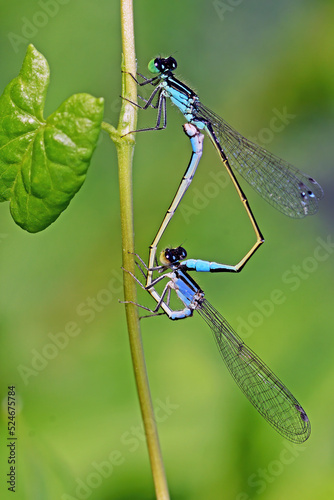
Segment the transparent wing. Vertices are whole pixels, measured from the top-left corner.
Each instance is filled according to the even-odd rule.
[[[200,120],[210,122],[221,147],[225,153],[231,166],[267,201],[277,209],[290,217],[299,218],[316,213],[319,201],[323,196],[323,191],[321,187],[314,179],[268,151],[245,138],[217,115],[198,102],[196,103],[197,115]]]
[[[293,395],[276,376],[242,340],[234,331],[224,318],[204,299],[201,305],[197,310],[213,331],[218,348],[227,367],[237,384],[245,395],[263,417],[282,435],[291,441],[297,443],[301,443],[308,439],[311,429],[310,423],[305,411]]]

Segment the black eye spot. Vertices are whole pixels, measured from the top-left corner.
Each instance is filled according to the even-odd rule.
[[[163,64],[161,58],[156,58],[154,61],[154,65],[158,70],[160,73],[163,69],[161,68],[163,68]]]
[[[178,247],[178,248],[174,250],[176,251],[178,258],[178,260],[182,260],[186,258],[187,257],[187,253],[185,249],[182,247]]]
[[[172,257],[170,252],[169,249],[166,249],[164,253],[165,257],[168,261],[171,261]]]
[[[176,60],[172,57],[171,56],[166,59],[166,64],[167,68],[171,70],[175,70],[177,66],[177,64]]]
[[[178,261],[179,259],[178,253],[177,249],[173,249],[174,248],[170,249],[166,249],[165,252],[165,256],[167,260],[171,263],[174,263]]]

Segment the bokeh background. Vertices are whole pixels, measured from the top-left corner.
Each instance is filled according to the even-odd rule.
[[[196,275],[207,297],[286,384],[306,408],[312,424],[310,441],[297,447],[282,439],[254,410],[235,385],[221,361],[207,326],[199,316],[173,324],[164,316],[141,321],[148,371],[171,496],[174,500],[323,499],[333,495],[334,446],[333,403],[334,370],[333,311],[334,240],[333,215],[334,2],[324,0],[175,1],[159,2],[148,0],[135,3],[135,23],[138,70],[146,74],[147,61],[158,55],[174,55],[179,63],[177,74],[198,92],[202,101],[243,133],[316,178],[326,191],[317,216],[291,221],[270,207],[242,181],[266,241],[240,275]],[[18,396],[17,499],[84,500],[155,499],[131,363],[122,298],[121,249],[116,151],[106,134],[102,132],[85,184],[59,219],[45,231],[31,236],[13,223],[6,202],[0,206],[1,345],[0,378],[1,399],[6,402],[7,386],[15,383]],[[52,71],[45,116],[49,115],[72,93],[85,92],[106,98],[105,119],[116,126],[120,107],[120,66],[121,58],[119,1],[59,1],[0,2],[0,90],[19,72],[28,42],[46,56]],[[192,187],[163,239],[162,245],[185,245],[189,256],[235,264],[253,244],[255,234],[211,144],[206,139],[204,156]],[[134,161],[134,197],[136,249],[144,257],[189,161],[190,147],[182,132],[183,116],[169,105],[167,131],[138,135]],[[6,437],[7,416],[3,405],[0,435],[0,498],[10,498],[4,479],[8,471]],[[139,114],[140,128],[155,122],[154,111]],[[140,301],[152,307],[151,298],[140,291]],[[277,290],[281,291],[281,303],[272,302]]]

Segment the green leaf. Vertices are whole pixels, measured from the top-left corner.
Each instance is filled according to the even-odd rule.
[[[75,94],[62,103],[58,109],[45,120],[43,116],[43,112],[49,79],[49,68],[46,60],[33,46],[29,45],[20,73],[7,86],[0,99],[0,201],[10,201],[10,211],[16,223],[29,232],[37,232],[43,230],[55,220],[66,207],[84,182],[89,164],[99,136],[103,114],[103,99],[84,94]]]

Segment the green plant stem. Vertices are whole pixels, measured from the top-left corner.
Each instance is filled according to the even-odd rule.
[[[126,313],[131,353],[133,366],[148,449],[157,500],[169,500],[169,494],[159,442],[149,385],[139,324],[138,309],[134,304],[126,303]],[[120,211],[122,238],[123,262],[123,268],[135,274],[134,251],[133,208],[132,195],[132,162],[135,142],[132,135],[123,136],[136,128],[137,109],[128,102],[123,99],[119,122],[117,130],[107,123],[102,123],[102,128],[109,133],[117,148],[119,171]],[[137,88],[135,83],[128,73],[136,74],[136,68],[133,19],[133,7],[132,0],[121,0],[122,46],[123,50],[122,73],[122,95],[133,102],[137,102]],[[137,302],[136,285],[129,273],[123,272],[125,301]]]

